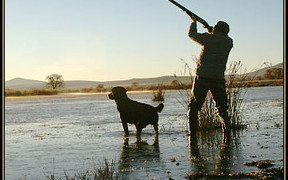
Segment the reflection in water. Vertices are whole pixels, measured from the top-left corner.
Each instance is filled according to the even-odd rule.
[[[216,135],[199,134],[200,136],[200,144],[197,136],[189,136],[188,143],[189,141],[189,147],[190,157],[194,171],[195,174],[202,173],[211,173],[211,171],[213,171],[218,174],[227,174],[231,173],[231,169],[233,162],[233,158],[232,152],[233,150],[231,142],[231,137],[229,138],[222,136],[222,143],[220,147],[218,143],[220,143],[216,133]],[[206,152],[202,152],[206,149],[207,150],[208,148],[208,153]],[[216,147],[219,150],[215,150]],[[216,157],[216,159],[213,158]],[[212,160],[213,162],[210,161]]]
[[[216,173],[223,174],[227,174],[231,173],[230,165],[232,160],[233,155],[232,157],[231,137],[225,137],[223,134],[222,137],[222,144],[220,148],[220,150],[218,150],[217,160],[216,169]]]
[[[158,173],[156,172],[159,170],[160,154],[160,150],[158,142],[158,138],[159,137],[155,136],[154,144],[150,145],[146,142],[134,143],[130,145],[128,137],[124,137],[124,142],[122,147],[122,151],[120,155],[119,171],[123,177],[123,178],[127,179],[139,176],[139,173],[144,173],[144,177],[146,171],[154,172]]]
[[[192,162],[192,167],[193,165],[195,169],[195,173],[206,173],[207,169],[206,170],[207,166],[205,164],[205,159],[204,161],[200,155],[198,144],[198,140],[197,136],[188,136],[189,140],[188,138],[189,146],[190,158]]]

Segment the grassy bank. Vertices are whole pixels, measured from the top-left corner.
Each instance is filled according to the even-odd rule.
[[[271,80],[253,80],[241,82],[233,82],[233,86],[235,87],[239,87],[241,84],[245,84],[245,86],[250,87],[268,86],[283,86],[283,79],[275,79]]]
[[[55,90],[39,89],[23,90],[9,89],[5,89],[5,97],[14,96],[25,96],[46,95],[55,95],[61,93],[92,93],[107,92],[111,91],[111,87],[109,88],[85,88],[74,90],[66,90],[68,89],[60,90]],[[283,86],[283,79],[276,79],[272,80],[259,80],[241,81],[237,81],[233,82],[232,87],[237,87],[245,85],[247,87],[268,86]],[[140,91],[149,90],[154,91],[159,89],[159,85],[155,85],[143,86],[139,85],[137,86],[132,86],[124,87],[129,91]],[[161,89],[164,90],[173,90],[186,89],[190,89],[192,86],[192,82],[190,83],[178,85],[173,84],[169,85],[161,85]]]
[[[9,89],[5,89],[5,97],[10,96],[27,96],[44,95],[55,95],[59,93],[61,91],[55,90],[43,90],[39,89],[27,90],[19,90]]]

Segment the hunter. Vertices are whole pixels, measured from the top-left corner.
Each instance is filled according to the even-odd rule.
[[[229,30],[229,25],[223,21],[219,21],[212,29],[207,28],[209,33],[198,33],[197,28],[196,19],[191,16],[192,22],[189,31],[189,36],[192,40],[196,42],[202,46],[202,51],[197,63],[196,74],[192,87],[190,100],[187,113],[188,117],[189,129],[189,135],[195,136],[198,126],[198,111],[201,109],[204,102],[209,89],[212,94],[213,99],[216,103],[216,107],[221,118],[222,127],[222,131],[225,137],[231,137],[231,123],[228,117],[227,106],[226,83],[224,74],[229,54],[233,46],[233,40],[228,36]]]

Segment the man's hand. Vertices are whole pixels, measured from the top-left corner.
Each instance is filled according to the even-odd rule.
[[[212,33],[213,31],[213,27],[211,26],[210,25],[207,29],[209,33]]]
[[[195,21],[196,23],[196,18],[194,16],[190,16],[190,17],[194,23]]]

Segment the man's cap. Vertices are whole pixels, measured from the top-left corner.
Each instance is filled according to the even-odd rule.
[[[214,31],[220,31],[225,33],[228,34],[230,30],[229,26],[226,22],[222,21],[219,21],[214,27]]]

